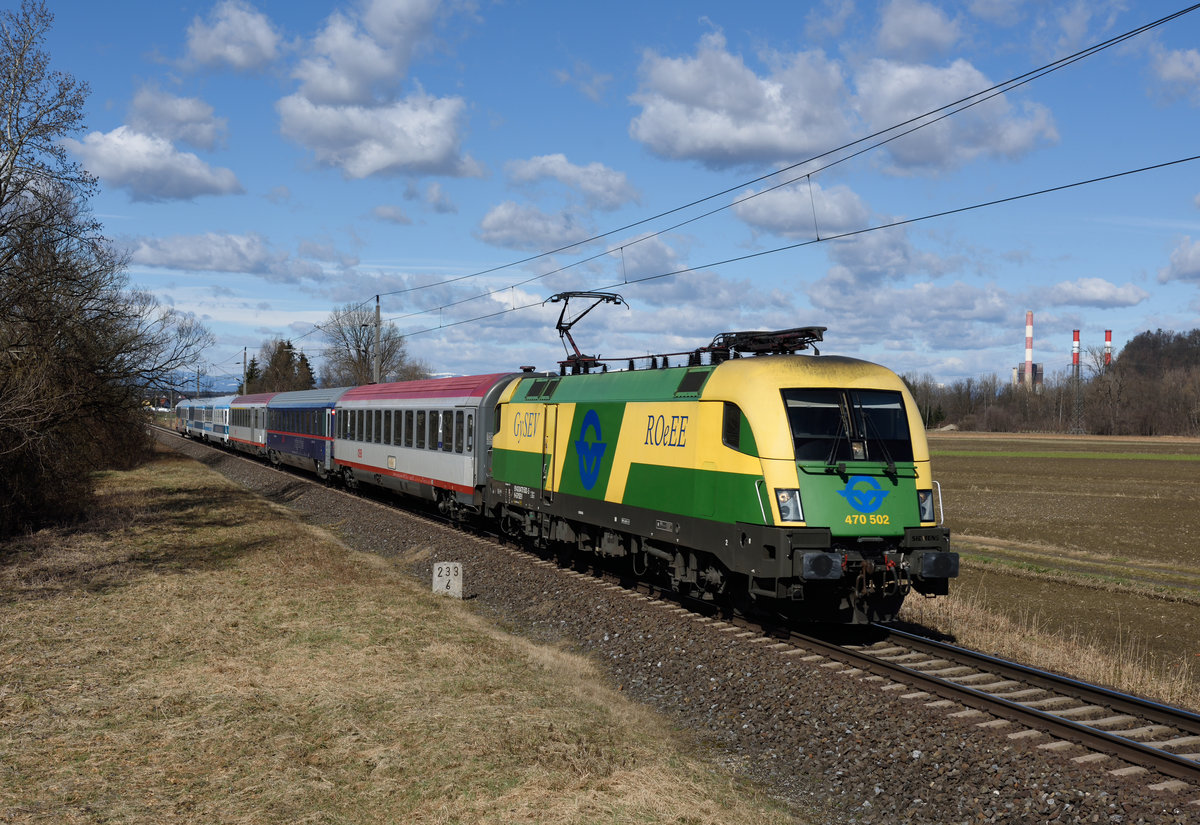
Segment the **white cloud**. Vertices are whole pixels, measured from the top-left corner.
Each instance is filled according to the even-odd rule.
[[[174,140],[180,140],[201,149],[210,150],[224,139],[227,123],[226,118],[214,118],[212,106],[197,98],[187,98],[177,97],[150,86],[143,86],[135,95],[131,108],[128,125],[134,131]]]
[[[244,190],[231,169],[212,167],[193,154],[178,151],[167,139],[138,132],[126,125],[107,133],[92,132],[81,141],[67,139],[63,141],[68,150],[81,158],[85,168],[111,185],[128,189],[134,201],[188,200],[203,195],[241,194]]]
[[[459,123],[466,105],[460,98],[437,98],[418,93],[400,101],[376,106],[341,105],[337,106],[318,104],[300,95],[288,96],[277,103],[283,134],[309,148],[321,164],[340,169],[344,177],[351,179],[414,173],[477,176],[482,172],[474,159],[460,154]]]
[[[970,13],[996,25],[1011,26],[1022,19],[1022,8],[1024,0],[972,0],[969,6]]]
[[[412,225],[412,221],[399,206],[384,204],[373,208],[371,214],[376,218],[380,220],[400,225]]]
[[[316,36],[313,45],[314,54],[300,63],[293,74],[301,81],[300,94],[316,103],[328,104],[347,103],[368,103],[373,99],[375,89],[380,86],[388,90],[394,89],[405,75],[404,55],[386,47],[369,34],[360,30],[356,22],[336,11],[326,22],[325,28]]]
[[[715,168],[750,163],[790,162],[842,143],[850,131],[841,103],[846,94],[841,67],[820,52],[801,52],[790,55],[767,54],[772,66],[767,77],[759,77],[740,57],[728,53],[723,35],[713,32],[701,39],[695,57],[669,58],[648,51],[642,59],[640,86],[631,99],[643,108],[630,124],[629,134],[658,155],[668,158],[693,159]]]
[[[1049,288],[1046,303],[1053,305],[1072,305],[1104,308],[1127,307],[1135,306],[1150,297],[1149,293],[1134,284],[1129,283],[1119,286],[1101,278],[1090,277],[1068,282],[1061,282]]]
[[[1183,238],[1179,244],[1171,254],[1168,266],[1159,270],[1158,281],[1163,284],[1172,281],[1187,281],[1200,283],[1200,241],[1194,241],[1188,236]]]
[[[215,7],[206,21],[196,17],[188,28],[188,61],[207,66],[227,65],[239,71],[258,69],[276,59],[279,53],[280,37],[268,18],[248,4],[239,0],[224,0]]]
[[[903,228],[893,228],[861,234],[848,239],[834,241],[828,244],[828,254],[834,265],[830,270],[830,277],[835,277],[844,285],[853,285],[853,291],[869,290],[887,281],[893,282],[913,277],[928,278],[944,276],[958,265],[958,260],[946,259],[914,247]]]
[[[604,271],[612,274],[614,282],[618,279],[634,281],[646,277],[651,277],[676,271],[685,267],[676,249],[661,235],[643,235],[625,240],[609,249],[609,263],[605,264]],[[667,297],[672,290],[668,282],[663,282],[661,286],[647,292],[647,297],[652,301],[672,303],[673,299]]]
[[[540,156],[522,161],[512,161],[505,166],[510,179],[517,183],[532,183],[544,179],[553,179],[582,194],[590,205],[602,209],[613,210],[627,202],[638,200],[638,194],[625,175],[597,162],[582,166],[570,163],[562,153]]]
[[[1194,104],[1200,105],[1200,53],[1197,49],[1179,50],[1168,50],[1159,45],[1155,45],[1152,50],[1152,69],[1157,79],[1166,86],[1166,91],[1171,94],[1190,98]]]
[[[426,205],[435,212],[441,214],[457,214],[457,206],[441,184],[435,181],[430,183],[426,188],[423,198]]]
[[[995,97],[965,111],[889,143],[886,150],[894,162],[893,172],[937,171],[962,165],[979,156],[1017,157],[1031,151],[1041,143],[1057,141],[1058,136],[1049,111],[1037,103],[1024,103],[1017,110],[1003,97]],[[968,62],[960,59],[943,68],[876,59],[868,62],[856,78],[858,108],[871,131],[888,128],[956,100],[989,88],[993,84]]]
[[[511,201],[506,201],[491,209],[481,222],[476,234],[479,239],[485,242],[509,248],[536,251],[555,249],[590,237],[594,233],[590,227],[582,225],[576,215],[568,211],[549,214],[531,205],[521,205]]]
[[[822,4],[809,10],[805,20],[805,33],[811,39],[819,39],[824,37],[837,38],[841,36],[848,20],[855,14],[855,0],[823,0]]]
[[[466,103],[459,97],[434,97],[419,88],[406,96],[399,94],[415,53],[427,43],[437,10],[437,0],[368,0],[354,13],[333,12],[312,42],[308,56],[301,60],[292,75],[300,81],[297,92],[276,102],[282,133],[312,151],[318,163],[338,169],[349,179],[402,174],[481,175],[481,166],[460,150]]]
[[[744,200],[733,207],[734,214],[755,229],[794,239],[816,239],[818,231],[821,237],[867,228],[870,215],[869,210],[856,193],[843,185],[837,185],[827,190],[815,182],[801,180],[782,188],[760,194],[749,200]],[[738,195],[739,200],[754,194],[755,190],[746,190]]]
[[[648,51],[642,59],[640,86],[631,99],[643,109],[630,123],[629,134],[661,157],[696,160],[711,167],[794,162],[823,153],[849,140],[854,133],[888,128],[956,100],[989,88],[993,83],[964,59],[942,67],[875,58],[857,68],[852,95],[842,63],[818,51],[761,54],[766,70],[760,76],[739,56],[730,53],[720,32],[702,37],[694,57],[670,58]],[[1048,108],[1034,103],[1013,104],[998,96],[886,146],[895,173],[936,173],[982,156],[1018,157],[1058,137]]]
[[[276,282],[297,283],[305,279],[320,279],[325,274],[321,267],[311,262],[292,258],[287,254],[272,250],[264,238],[256,233],[240,235],[210,232],[200,235],[161,237],[146,237],[137,239],[131,251],[131,261],[139,265],[196,272],[224,272],[254,274]]]
[[[909,59],[920,59],[932,54],[940,54],[949,50],[960,38],[959,25],[947,17],[943,11],[934,5],[916,0],[891,0],[882,10],[877,39],[877,43],[881,52]]]

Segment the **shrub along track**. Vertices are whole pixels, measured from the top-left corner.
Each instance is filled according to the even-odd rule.
[[[828,811],[827,822],[993,822],[1016,818],[1059,822],[1184,823],[1200,818],[1200,790],[1152,790],[1162,777],[1124,776],[1062,756],[973,717],[896,688],[892,682],[770,638],[580,574],[571,574],[535,557],[503,548],[487,539],[456,532],[424,518],[325,487],[316,482],[162,432],[161,442],[206,464],[258,494],[297,509],[312,522],[328,527],[353,547],[395,558],[421,580],[430,581],[434,561],[460,561],[464,567],[464,594],[502,626],[547,643],[582,649],[605,667],[614,685],[670,716],[718,759],[806,811],[815,805]]]

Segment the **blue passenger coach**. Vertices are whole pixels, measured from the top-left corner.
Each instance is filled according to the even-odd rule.
[[[182,435],[189,436],[204,441],[212,441],[222,445],[227,444],[229,436],[230,405],[235,396],[229,395],[220,397],[197,399],[183,399],[176,406],[176,429]]]
[[[266,444],[268,457],[273,464],[283,463],[308,471],[316,472],[319,477],[326,478],[333,466],[333,406],[349,388],[343,387],[278,393],[267,401],[267,421]]]

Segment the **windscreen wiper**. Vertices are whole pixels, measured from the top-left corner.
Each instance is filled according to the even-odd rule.
[[[839,402],[839,420],[838,429],[825,463],[827,468],[835,469],[838,474],[844,478],[847,476],[845,461],[834,463],[844,434],[847,441],[849,441],[849,433],[847,429],[847,411],[843,405],[843,402]]]
[[[855,394],[855,402],[860,418],[864,423],[867,436],[870,440],[872,430],[874,434],[874,441],[879,445],[886,463],[885,474],[894,480],[897,478],[897,472],[896,465],[887,447],[886,442],[874,421],[866,412],[860,398]]]

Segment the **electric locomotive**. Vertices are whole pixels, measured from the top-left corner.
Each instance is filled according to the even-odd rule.
[[[949,531],[938,524],[927,442],[915,403],[900,378],[880,365],[845,357],[771,353],[805,346],[797,334],[821,328],[771,333],[738,333],[718,338],[710,364],[702,365],[698,352],[689,366],[617,372],[522,377],[508,385],[496,406],[487,499],[490,513],[508,535],[579,553],[627,560],[633,574],[655,578],[682,594],[723,603],[785,621],[818,620],[851,623],[894,620],[906,593],[945,594],[949,578],[958,574],[958,555],[949,550]],[[730,350],[757,352],[757,357],[726,358]]]
[[[857,623],[894,620],[907,593],[944,594],[960,563],[938,518],[928,447],[916,406],[900,377],[880,365],[845,357],[795,354],[822,339],[822,326],[772,332],[726,333],[690,355],[688,366],[658,367],[608,372],[600,359],[575,353],[554,373],[509,373],[179,402],[175,425],[182,435],[215,441],[357,487],[362,483],[431,502],[456,521],[479,520],[508,536],[588,563],[613,565],[689,597],[788,623],[803,621]]]

